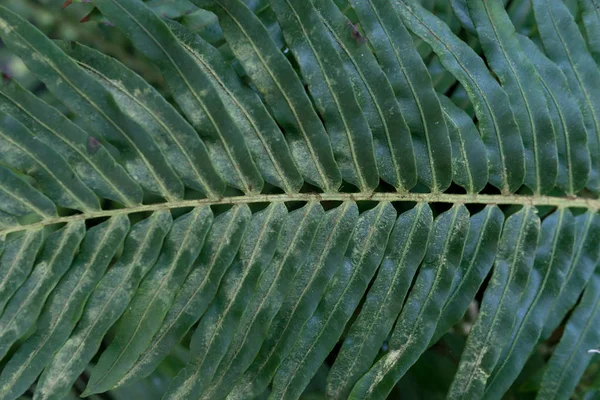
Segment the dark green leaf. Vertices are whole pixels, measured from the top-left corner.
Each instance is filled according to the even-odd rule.
[[[95,132],[98,140],[103,138],[120,150],[126,168],[146,190],[160,195],[170,200],[182,197],[183,186],[164,158],[156,144],[147,133],[124,113],[107,90],[99,82],[89,79],[89,75],[64,53],[49,39],[34,27],[17,15],[4,8],[0,8],[0,35],[4,41],[46,85],[56,96],[74,111],[87,116],[85,121]]]
[[[0,276],[2,276],[0,283],[0,315],[11,297],[23,283],[30,273],[39,250],[43,242],[43,230],[30,230],[19,236],[11,239],[3,243],[3,251],[0,260]]]
[[[495,1],[467,0],[468,9],[477,29],[478,38],[482,46],[486,59],[492,70],[498,77],[509,99],[517,125],[522,137],[525,151],[525,184],[536,194],[545,194],[551,191],[555,185],[558,167],[555,134],[543,89],[535,69],[520,46],[513,26],[501,2]]]
[[[260,21],[245,4],[238,0],[191,0],[196,6],[208,8],[216,14],[230,46],[233,52],[256,87],[260,91],[286,136],[293,156],[305,180],[310,183],[328,192],[337,190],[341,183],[341,174],[334,158],[329,139],[296,73],[286,58],[279,50]]]
[[[254,361],[236,384],[229,397],[233,399],[243,399],[256,397],[264,391],[282,362],[292,349],[301,328],[313,313],[329,281],[339,267],[358,218],[358,212],[356,204],[352,202],[345,202],[340,206],[326,213],[317,232],[304,264],[300,266],[292,282],[287,295],[269,329],[267,337]]]
[[[220,398],[226,396],[233,388],[231,383],[236,381],[253,361],[267,335],[268,330],[284,299],[296,274],[308,255],[308,251],[318,226],[324,214],[322,207],[317,203],[313,202],[296,211],[290,213],[282,229],[277,249],[271,263],[262,273],[252,298],[241,319],[227,352],[221,361],[209,388],[204,391],[202,399],[209,398]]]
[[[495,399],[500,399],[507,390],[523,368],[541,333],[545,322],[559,293],[572,259],[575,236],[575,219],[569,210],[560,209],[551,215],[546,217],[541,226],[540,238],[532,271],[528,280],[526,290],[522,296],[515,322],[510,338],[500,357],[501,362],[497,366],[489,380],[485,394],[486,398]]]
[[[195,60],[218,85],[214,85],[230,114],[242,132],[246,141],[263,176],[266,181],[283,189],[288,193],[297,192],[303,183],[302,177],[295,164],[283,134],[256,93],[246,86],[220,53],[198,36],[176,23],[170,23],[169,26],[173,33]]]
[[[388,336],[400,312],[414,275],[424,256],[432,223],[432,212],[427,204],[421,203],[411,210],[400,215],[390,236],[386,253],[375,280],[368,293],[359,315],[350,328],[327,379],[327,395],[333,399],[346,399],[355,383],[370,367],[383,343]]]
[[[416,279],[389,340],[388,350],[355,385],[350,394],[349,399],[386,399],[393,387],[426,349],[434,333],[444,305],[452,288],[454,277],[459,269],[469,227],[469,213],[464,205],[455,205],[453,208],[438,216],[435,220],[425,256]]]
[[[504,215],[497,206],[487,206],[485,209],[471,217],[471,223],[462,258],[460,270],[455,278],[453,291],[443,308],[435,333],[430,344],[434,344],[445,333],[462,317],[491,269],[498,247],[498,243],[504,220]]]
[[[435,92],[427,68],[414,46],[413,40],[392,5],[392,0],[351,0],[352,4],[380,63],[395,93],[413,140],[419,178],[435,192],[447,189],[451,180],[451,149],[442,108]]]
[[[57,213],[55,204],[49,199],[30,185],[9,169],[4,167],[0,166],[0,209],[9,214],[16,216],[22,216],[33,213],[42,218],[51,218],[56,216]]]
[[[76,209],[82,211],[92,211],[100,208],[97,196],[76,176],[74,171],[65,160],[50,147],[36,138],[29,130],[12,117],[0,111],[0,161],[5,164],[15,169],[28,174],[36,180],[46,194],[60,206]],[[11,189],[16,192],[17,185]]]
[[[80,179],[100,196],[117,201],[129,207],[141,203],[143,193],[138,185],[114,159],[106,148],[58,111],[13,81],[9,84],[4,86],[0,92],[0,110],[11,115],[30,130],[46,144],[54,149],[67,160]],[[93,142],[96,146],[93,150],[88,145]]]
[[[156,263],[145,277],[116,327],[115,338],[101,356],[92,372],[85,394],[89,394],[103,392],[113,387],[134,364],[150,343],[154,335],[160,327],[177,291],[187,276],[204,243],[204,239],[213,221],[213,216],[209,207],[198,207],[175,220],[163,245],[161,253]]]
[[[146,376],[150,374],[168,354],[205,312],[217,291],[223,276],[229,267],[240,246],[244,233],[251,217],[251,213],[247,205],[235,206],[228,212],[221,215],[216,218],[208,234],[201,252],[192,269],[176,296],[160,328],[152,340],[148,347],[131,368],[114,386],[122,386]]]
[[[127,35],[138,49],[158,66],[171,89],[177,102],[190,121],[206,142],[216,170],[220,172],[227,183],[248,193],[261,192],[263,181],[252,159],[249,151],[239,130],[225,108],[222,101],[209,78],[185,49],[176,39],[166,24],[139,0],[96,0],[95,4],[106,17]]]
[[[582,113],[586,127],[591,158],[591,165],[590,176],[587,187],[595,191],[600,190],[600,92],[591,88],[600,87],[600,71],[589,53],[584,40],[572,16],[562,1],[540,0],[532,0],[535,16],[542,41],[547,55],[556,63],[566,76],[571,91],[577,100]]]
[[[35,322],[38,317],[47,298],[71,264],[79,245],[85,234],[84,224],[80,221],[69,224],[49,236],[32,272],[24,283],[16,292],[7,304],[0,319],[0,360],[4,357],[12,344],[22,337]]]
[[[77,326],[68,339],[55,354],[39,379],[35,392],[35,399],[62,399],[66,394],[98,350],[105,334],[126,309],[141,280],[157,259],[164,239],[172,223],[170,212],[158,211],[132,228],[125,242],[123,255],[98,284],[90,296]]]
[[[271,7],[275,12],[287,43],[299,64],[302,75],[308,86],[317,109],[324,121],[332,146],[334,154],[344,180],[356,186],[363,192],[372,192],[379,182],[371,132],[368,123],[361,110],[350,79],[344,71],[342,62],[336,50],[334,41],[310,1],[292,2],[285,0],[270,0]]]
[[[227,272],[211,306],[201,320],[191,339],[189,364],[172,381],[164,397],[166,399],[179,399],[198,398],[206,388],[231,342],[232,337],[239,323],[242,314],[253,296],[253,290],[262,272],[268,265],[275,252],[280,231],[287,212],[285,205],[281,203],[274,203],[266,209],[256,214],[249,225],[237,257]]]
[[[372,52],[366,44],[366,40],[358,30],[341,12],[331,0],[311,0],[313,4],[320,14],[321,19],[337,43],[341,57],[345,61],[347,72],[354,74],[355,89],[362,100],[361,104],[371,127],[380,177],[400,191],[406,191],[413,187],[416,182],[417,174],[415,157],[413,153],[412,139],[391,85]],[[425,171],[430,171],[427,159],[422,161],[426,167]],[[432,185],[434,181],[426,176],[423,180]],[[371,110],[365,108],[365,103],[372,104]],[[443,181],[436,184],[444,187]]]
[[[430,44],[444,66],[461,82],[474,106],[479,122],[479,127],[487,152],[490,176],[490,182],[504,193],[514,192],[522,185],[524,177],[524,161],[523,144],[506,94],[487,69],[483,61],[469,46],[454,35],[447,25],[413,1],[399,0],[393,2],[407,27]]]
[[[504,346],[509,340],[521,296],[525,289],[534,259],[540,225],[540,221],[533,207],[527,207],[508,218],[505,223],[491,279],[485,292],[477,319],[471,330],[456,374],[448,395],[448,399],[478,398],[482,396],[488,379],[497,364]]]
[[[324,295],[312,316],[302,328],[295,345],[278,370],[274,378],[273,387],[270,398],[275,399],[298,399],[343,332],[344,326],[352,315],[384,255],[389,235],[393,227],[396,213],[390,203],[381,203],[374,209],[361,214],[341,266],[328,284]]]
[[[4,368],[0,377],[0,398],[15,398],[24,393],[50,361],[54,353],[64,344],[82,313],[86,301],[97,283],[101,278],[127,233],[129,226],[129,219],[124,216],[119,216],[90,229],[87,233],[80,247],[79,252],[72,265],[50,296],[37,323],[36,332],[23,343]]]
[[[150,134],[155,141],[167,160],[180,177],[185,185],[201,192],[212,198],[219,198],[224,190],[224,184],[212,165],[206,148],[196,132],[170,104],[150,85],[137,75],[116,60],[106,56],[90,48],[73,43],[58,42],[59,46],[83,68],[104,85],[112,94],[125,113],[134,120]]]

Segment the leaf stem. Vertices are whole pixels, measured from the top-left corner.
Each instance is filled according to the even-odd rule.
[[[505,195],[471,194],[421,193],[388,193],[378,192],[374,193],[360,192],[358,193],[305,193],[283,194],[256,194],[208,199],[181,200],[115,209],[94,211],[67,216],[48,218],[41,221],[26,225],[13,226],[0,231],[0,237],[13,232],[24,230],[38,229],[48,225],[120,215],[200,206],[205,205],[214,205],[264,203],[298,201],[302,202],[317,201],[369,201],[446,203],[461,204],[495,204],[533,206],[543,206],[577,208],[584,208],[596,211],[600,209],[600,199],[577,197],[560,197],[537,195]]]

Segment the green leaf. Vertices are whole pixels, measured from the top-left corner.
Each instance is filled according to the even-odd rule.
[[[198,65],[193,58],[177,40],[166,24],[139,0],[96,0],[95,4],[107,18],[121,29],[141,52],[158,66],[171,89],[175,99],[190,121],[206,142],[212,157],[212,161],[227,183],[248,193],[260,192],[263,186],[263,181],[252,159],[249,151],[239,130],[225,108],[210,78]]]
[[[347,66],[346,71],[354,75],[355,89],[362,100],[362,106],[371,127],[380,177],[399,191],[406,191],[413,187],[416,182],[417,165],[414,158],[412,141],[409,130],[389,81],[366,44],[362,36],[331,0],[311,0],[313,4],[320,14],[321,19],[339,46],[339,51]],[[363,103],[372,104],[371,110],[367,109]],[[424,174],[424,182],[430,181]],[[437,184],[443,187],[444,181]]]
[[[489,380],[485,394],[486,398],[500,399],[517,377],[535,346],[539,338],[554,301],[558,296],[564,279],[572,259],[575,237],[575,219],[569,210],[560,209],[545,218],[541,226],[541,231],[532,272],[529,277],[526,290],[522,296],[511,336],[500,357],[501,362],[497,366]]]
[[[572,393],[584,372],[593,354],[588,350],[597,349],[600,342],[600,332],[597,328],[600,323],[600,273],[597,268],[587,286],[580,302],[567,322],[563,335],[556,349],[550,359],[544,374],[538,394],[536,399],[542,399],[567,398]]]
[[[106,56],[90,48],[73,43],[57,42],[65,53],[77,61],[79,66],[87,71],[106,87],[126,114],[150,134],[155,141],[167,160],[177,173],[185,185],[201,192],[212,198],[219,198],[224,190],[225,185],[210,162],[208,151],[196,132],[170,104],[150,85],[137,75],[116,60]]]
[[[591,166],[590,175],[587,187],[595,191],[600,190],[600,93],[592,88],[600,86],[600,71],[589,53],[584,40],[573,18],[563,3],[545,0],[533,0],[535,17],[543,44],[548,57],[556,63],[566,76],[571,91],[576,98],[584,118],[591,158]]]
[[[150,374],[170,352],[204,313],[213,299],[223,276],[229,267],[240,246],[244,233],[251,217],[251,212],[246,205],[234,206],[229,212],[216,217],[199,256],[194,263],[192,270],[177,293],[169,310],[160,328],[152,340],[148,347],[131,368],[114,386],[121,386],[133,382]]]
[[[383,343],[388,336],[401,310],[413,278],[424,256],[432,223],[432,212],[427,204],[421,203],[411,210],[400,215],[389,238],[387,249],[376,278],[368,293],[357,319],[353,322],[327,379],[327,396],[333,399],[346,399],[355,383],[370,367]]]
[[[295,345],[274,376],[273,388],[269,398],[298,399],[341,335],[345,325],[352,315],[382,259],[395,218],[396,212],[390,203],[380,203],[376,208],[362,214],[359,219],[341,266],[328,284],[324,295],[312,316],[302,328]]]
[[[243,84],[240,78],[219,52],[219,51],[179,24],[172,22],[168,24],[172,32],[196,61],[216,83],[215,87],[228,111],[240,129],[253,155],[258,168],[266,181],[283,189],[288,193],[297,192],[303,183],[302,177],[296,166],[287,143],[281,131],[267,110],[257,94]]]
[[[118,216],[88,230],[77,255],[72,265],[50,296],[43,309],[37,324],[36,332],[25,341],[7,363],[0,376],[0,398],[15,398],[24,393],[50,361],[55,351],[59,349],[68,338],[83,310],[84,305],[95,286],[102,277],[106,269],[129,230],[129,219],[124,216]]]
[[[282,229],[276,251],[270,264],[262,273],[251,301],[243,314],[227,352],[221,361],[209,388],[204,391],[202,398],[221,398],[226,396],[232,388],[231,383],[236,381],[250,365],[259,351],[261,346],[267,335],[268,330],[282,303],[284,298],[292,284],[294,277],[305,261],[317,228],[324,214],[322,207],[317,202],[311,202],[300,209],[292,212],[287,218]]]
[[[48,296],[52,291],[62,276],[70,266],[76,251],[85,233],[84,224],[80,221],[71,223],[49,236],[40,255],[37,259],[37,262],[28,278],[15,293],[7,304],[0,319],[0,360],[6,355],[10,347],[34,325]]]
[[[474,24],[467,5],[467,0],[449,0],[450,4],[455,15],[460,22],[464,29],[471,34],[476,35],[476,28]]]
[[[539,75],[551,114],[556,135],[559,167],[556,185],[566,191],[568,195],[573,195],[585,187],[590,173],[590,154],[587,142],[587,134],[582,114],[570,89],[566,78],[558,66],[548,59],[538,47],[530,40],[523,36],[518,36],[520,45],[531,60]]]
[[[540,221],[533,207],[524,207],[522,210],[508,218],[504,226],[491,279],[485,292],[477,319],[471,330],[456,374],[448,395],[448,399],[471,398],[478,398],[482,396],[487,382],[499,359],[504,345],[508,342],[522,293],[524,292],[533,263],[537,244]]]
[[[14,237],[3,243],[3,251],[0,260],[0,276],[2,276],[0,283],[0,317],[9,300],[30,274],[32,268],[39,250],[43,243],[43,230],[29,230],[20,236]]]
[[[286,206],[281,203],[274,203],[265,210],[255,215],[247,230],[237,258],[227,272],[211,306],[201,320],[191,339],[190,348],[190,362],[172,381],[164,397],[166,399],[186,399],[199,397],[214,375],[217,367],[228,348],[241,316],[254,294],[252,290],[256,285],[261,273],[268,265],[275,252],[280,231],[287,212]]]
[[[455,205],[453,208],[438,216],[435,220],[425,256],[416,279],[389,340],[388,351],[355,385],[350,394],[349,399],[385,399],[398,381],[417,360],[420,355],[426,350],[433,335],[443,307],[451,290],[455,275],[459,269],[469,225],[469,213],[464,205]]]
[[[136,293],[116,327],[115,338],[101,356],[93,370],[84,395],[103,392],[113,387],[117,382],[134,364],[150,343],[154,335],[159,329],[176,293],[187,276],[203,245],[205,237],[213,221],[213,214],[209,207],[198,207],[175,220],[164,243],[158,260],[142,281]]]
[[[90,296],[77,326],[68,339],[55,354],[39,379],[35,392],[34,399],[62,399],[100,347],[103,336],[126,309],[137,289],[140,281],[157,259],[164,239],[172,223],[172,219],[169,213],[164,211],[157,211],[148,218],[133,226],[125,242],[123,255],[98,284]]]
[[[522,141],[506,94],[487,69],[482,59],[465,43],[455,36],[444,23],[413,1],[400,0],[393,3],[407,27],[430,44],[442,63],[462,84],[474,106],[479,123],[480,133],[486,146],[490,177],[490,182],[504,193],[514,192],[522,185],[524,177],[524,157]]]
[[[529,0],[512,0],[506,9],[517,32],[527,36],[532,37],[537,33],[537,28],[533,12],[532,2]],[[527,51],[524,49],[527,54],[529,55]]]
[[[417,169],[420,179],[435,192],[447,189],[451,181],[451,149],[442,108],[435,92],[426,66],[414,46],[412,38],[394,9],[390,0],[373,0],[369,1],[353,0],[351,2],[361,24],[364,28],[369,42],[373,47],[378,60],[393,89],[411,134],[417,162]]]
[[[467,0],[468,9],[477,29],[477,34],[487,60],[492,70],[498,77],[509,99],[517,125],[522,137],[525,151],[525,184],[535,193],[545,194],[552,190],[556,181],[558,164],[554,130],[541,83],[535,69],[520,46],[513,26],[501,2],[486,2],[479,0]]]
[[[56,207],[53,202],[22,179],[8,168],[0,166],[0,209],[9,214],[16,216],[22,216],[30,214],[35,214],[42,218],[51,218],[57,215]]]
[[[600,351],[600,273],[600,204],[593,179],[600,180],[592,159],[598,157],[594,119],[598,66],[592,52],[596,0],[500,0],[484,3],[480,0],[100,0],[52,14],[34,0],[7,0],[0,10],[0,66],[8,83],[0,86],[0,399],[112,398],[116,400],[174,398],[224,399],[473,398],[594,398],[599,364],[589,351]],[[81,10],[92,23],[75,25],[73,19]],[[64,40],[81,40],[91,48]]]
[[[341,264],[342,257],[346,250],[353,230],[358,219],[358,210],[356,204],[352,202],[346,202],[338,207],[327,212],[323,218],[315,236],[305,262],[298,267],[298,271],[294,277],[287,295],[269,329],[268,335],[253,362],[233,388],[229,397],[233,399],[243,399],[256,397],[264,391],[279,367],[281,363],[290,352],[297,338],[301,328],[311,316],[316,308],[329,281]]]
[[[76,209],[82,211],[92,211],[100,208],[97,196],[76,176],[74,171],[65,160],[50,147],[40,141],[26,128],[12,117],[0,111],[0,160],[5,164],[21,172],[28,174],[36,180],[44,192],[48,196],[60,206]],[[12,191],[16,191],[17,186],[13,186]]]
[[[143,193],[139,186],[114,159],[106,148],[93,137],[89,135],[77,125],[73,123],[61,113],[25,89],[14,80],[0,90],[0,110],[11,115],[38,137],[46,144],[51,147],[67,160],[80,179],[100,196],[117,201],[129,207],[141,203]]]
[[[191,0],[195,5],[208,9],[216,14],[231,49],[258,90],[263,95],[275,118],[284,131],[293,156],[305,180],[327,192],[337,191],[341,183],[341,174],[335,161],[328,136],[299,79],[289,62],[279,50],[260,21],[245,4],[238,0]]]
[[[16,217],[7,213],[0,211],[0,228],[4,229],[6,228],[15,227],[19,225],[19,224]],[[0,240],[4,240],[5,237],[4,234]]]
[[[559,325],[567,314],[575,305],[579,299],[581,293],[592,276],[600,259],[600,246],[596,246],[600,238],[600,215],[593,212],[588,212],[575,217],[576,234],[575,235],[575,248],[572,261],[562,283],[560,293],[554,301],[552,309],[546,322],[542,334],[542,338],[547,339],[550,335]]]
[[[196,7],[187,0],[150,0],[145,2],[146,6],[153,10],[156,14],[166,18],[174,19],[179,18],[196,10]]]
[[[596,63],[600,65],[600,3],[596,0],[579,0],[578,2],[581,12],[581,18],[583,22],[588,49],[596,61]]]
[[[344,71],[342,61],[336,50],[335,42],[320,19],[318,13],[309,1],[301,2],[290,2],[286,0],[270,0],[271,7],[274,11],[281,26],[286,42],[299,64],[301,73],[309,89],[316,107],[323,120],[329,136],[334,154],[344,180],[354,185],[364,192],[372,192],[379,183],[379,180],[371,132],[366,119],[363,115],[349,78]]]
[[[0,36],[4,41],[46,85],[56,96],[75,112],[88,116],[86,122],[98,136],[97,140],[103,138],[120,150],[120,154],[128,171],[144,189],[162,196],[169,200],[182,197],[183,186],[164,158],[154,141],[138,124],[125,115],[110,94],[99,82],[89,79],[89,75],[64,53],[49,39],[34,27],[17,15],[4,8],[0,8]]]
[[[475,297],[492,267],[498,247],[498,243],[504,222],[504,215],[497,206],[487,206],[483,210],[471,217],[471,223],[466,241],[460,268],[455,278],[453,290],[442,310],[436,329],[430,344],[434,343],[455,324],[459,321]]]
[[[466,189],[467,193],[476,193],[482,190],[485,186],[489,178],[488,171],[488,163],[485,146],[473,121],[465,112],[458,107],[449,99],[443,95],[439,95],[439,100],[441,104],[449,133],[452,150],[452,164],[453,178],[454,182]]]

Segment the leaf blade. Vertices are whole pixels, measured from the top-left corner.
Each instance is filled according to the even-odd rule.
[[[575,220],[569,210],[560,209],[544,219],[541,227],[540,236],[533,268],[527,284],[527,289],[521,299],[511,337],[500,358],[500,362],[491,376],[485,392],[486,398],[500,398],[509,388],[525,365],[528,356],[531,352],[539,338],[547,318],[558,295],[564,278],[571,262],[575,239]]]
[[[584,118],[585,125],[588,133],[588,145],[590,149],[591,161],[590,177],[587,186],[591,191],[598,191],[600,187],[600,110],[600,95],[590,88],[600,86],[600,71],[588,51],[584,40],[570,12],[562,2],[551,2],[544,0],[533,0],[533,5],[535,18],[546,53],[560,68],[566,76],[571,91],[577,99]]]
[[[94,211],[99,209],[100,205],[97,197],[76,175],[68,163],[50,147],[36,139],[34,135],[18,121],[9,115],[0,112],[0,159],[7,165],[33,177],[51,199],[61,206],[82,211]]]
[[[372,131],[380,177],[400,191],[407,191],[417,182],[417,168],[413,145],[409,130],[389,82],[371,51],[360,41],[365,39],[347,19],[333,2],[329,0],[311,0],[314,6],[319,12],[322,21],[333,36],[338,45],[340,54],[347,64],[347,72],[355,75],[356,87],[363,87],[362,94],[359,90],[358,95],[364,98],[363,102],[372,103],[374,110],[373,115],[366,113]]]
[[[400,215],[390,236],[384,259],[359,315],[352,325],[339,353],[327,378],[327,395],[333,399],[347,399],[356,381],[368,370],[381,346],[390,332],[403,304],[414,275],[424,256],[426,246],[421,244],[427,244],[433,222],[432,211],[426,203],[420,203],[413,209]]]
[[[0,110],[11,115],[47,144],[52,147],[68,161],[82,181],[100,196],[114,200],[129,206],[140,204],[144,193],[139,186],[114,159],[107,149],[99,143],[93,149],[89,144],[94,142],[95,138],[87,134],[80,127],[69,120],[57,110],[47,104],[25,89],[14,80],[0,90]]]
[[[152,372],[204,313],[214,298],[223,276],[229,267],[241,243],[244,233],[251,218],[250,209],[245,205],[233,206],[231,211],[216,217],[193,269],[177,294],[160,328],[145,351],[131,368],[114,386],[122,386],[146,376]]]
[[[24,393],[51,359],[53,354],[67,339],[83,310],[85,302],[96,284],[101,278],[103,274],[129,229],[129,220],[124,215],[112,219],[89,230],[82,242],[79,253],[72,265],[50,296],[37,323],[37,331],[23,343],[2,370],[0,377],[0,396],[4,398],[15,398]]]
[[[508,97],[525,148],[525,184],[535,193],[547,193],[552,190],[556,181],[558,164],[554,130],[539,77],[530,61],[520,47],[515,30],[501,2],[483,2],[479,0],[467,0],[467,7],[474,22],[483,51],[492,70],[498,77]]]
[[[47,239],[43,250],[31,274],[20,288],[15,293],[6,306],[0,320],[0,358],[4,357],[12,344],[25,334],[30,327],[35,323],[45,301],[52,290],[69,267],[81,240],[83,239],[85,232],[83,222],[72,222],[53,234]]]
[[[270,5],[281,25],[286,42],[300,65],[300,72],[307,84],[318,111],[324,120],[324,124],[330,139],[335,158],[340,168],[344,180],[358,187],[361,191],[372,192],[378,184],[379,180],[370,129],[361,111],[349,78],[343,71],[342,62],[325,27],[319,20],[317,12],[309,2],[292,2],[285,0],[271,0]]]
[[[276,373],[270,398],[298,399],[343,332],[345,324],[349,320],[368,284],[384,256],[387,240],[395,222],[396,213],[391,203],[381,203],[374,209],[363,213],[360,217],[345,255],[343,264],[329,283],[324,295],[312,316],[304,325],[293,348]]]
[[[175,170],[185,185],[201,192],[212,198],[217,198],[222,195],[225,185],[211,163],[206,147],[196,132],[180,115],[155,89],[136,74],[116,60],[90,48],[79,44],[73,43],[57,42],[62,50],[99,81],[110,91],[125,113],[135,120],[152,136],[170,164]]]
[[[508,339],[515,317],[514,311],[517,307],[528,278],[532,265],[538,238],[539,220],[532,207],[526,207],[507,219],[505,223],[499,245],[499,249],[489,287],[485,292],[478,317],[470,332],[465,349],[462,354],[460,364],[449,391],[448,399],[456,399],[465,396],[482,396],[488,378],[499,359],[501,350]]]
[[[263,186],[263,182],[242,136],[224,107],[212,83],[203,70],[198,67],[193,59],[178,42],[165,23],[139,0],[99,0],[94,3],[103,14],[119,27],[132,41],[138,49],[158,66],[173,92],[175,99],[198,132],[203,133],[214,162],[228,184],[241,189],[246,193],[259,193]]]
[[[284,224],[276,252],[269,266],[262,273],[252,300],[242,316],[238,327],[226,354],[221,361],[210,386],[204,391],[202,399],[209,398],[223,398],[232,389],[231,382],[236,382],[254,359],[267,335],[270,326],[283,301],[295,275],[302,266],[319,223],[325,213],[319,203],[313,202],[291,213]]]
[[[57,97],[76,113],[90,116],[85,120],[100,139],[105,137],[109,142],[119,148],[130,173],[135,176],[142,176],[139,182],[147,190],[169,199],[181,198],[183,190],[183,185],[167,163],[154,142],[140,126],[124,114],[110,94],[97,82],[89,79],[87,73],[79,68],[76,63],[72,60],[49,39],[29,23],[2,6],[0,10],[0,34],[6,43],[47,86]]]
[[[117,326],[114,339],[101,356],[92,372],[84,394],[87,395],[106,391],[113,387],[133,365],[147,347],[160,326],[177,291],[190,270],[203,245],[205,237],[213,220],[213,214],[209,207],[198,207],[174,221],[170,231],[165,240],[159,257],[156,263],[144,278],[125,312],[121,317]]]
[[[480,57],[466,44],[456,37],[444,23],[415,2],[407,0],[393,2],[396,9],[409,29],[428,42],[443,64],[458,80],[465,88],[469,97],[473,104],[480,124],[479,129],[486,147],[490,174],[490,182],[504,193],[514,192],[522,185],[524,177],[524,161],[523,144],[506,94],[490,74]]]
[[[380,359],[355,385],[350,394],[349,399],[385,399],[397,382],[426,349],[433,335],[443,307],[450,292],[456,271],[459,267],[469,226],[469,213],[464,205],[455,205],[452,209],[439,215],[434,222],[431,239],[428,244],[426,253],[413,287],[399,316],[389,342],[389,352]]]
[[[281,306],[269,330],[267,337],[253,362],[238,382],[229,396],[233,399],[242,399],[259,395],[263,392],[271,380],[281,362],[290,351],[297,337],[300,328],[308,319],[315,309],[328,281],[339,266],[339,262],[346,249],[353,229],[358,218],[358,210],[356,204],[352,202],[346,202],[338,207],[326,213],[314,239],[307,259],[294,278],[291,288]]]
[[[279,233],[288,209],[281,203],[274,203],[266,209],[256,214],[249,226],[237,258],[229,269],[212,305],[204,315],[192,337],[190,345],[190,362],[172,381],[164,396],[165,399],[186,399],[192,397],[199,397],[208,384],[231,342],[232,335],[237,328],[241,315],[246,307],[248,301],[253,295],[252,291],[262,271],[270,261],[275,251]]]
[[[389,0],[378,0],[362,1],[352,0],[351,4],[361,24],[366,30],[366,35],[374,49],[375,54],[393,89],[412,137],[420,178],[435,192],[447,189],[451,181],[451,159],[450,144],[442,110],[426,66],[414,46],[412,38]]]
[[[203,69],[218,83],[217,90],[222,95],[224,103],[231,115],[239,125],[265,181],[281,188],[288,193],[296,193],[304,183],[302,177],[293,159],[286,141],[281,131],[263,104],[257,94],[243,84],[235,72],[220,53],[197,35],[179,24],[172,22],[168,24],[172,32]]]
[[[77,378],[100,347],[103,336],[124,311],[143,277],[158,257],[161,244],[172,223],[171,213],[158,211],[132,228],[126,240],[123,255],[98,284],[90,296],[77,326],[68,339],[55,354],[39,379],[34,395],[34,399],[61,399],[66,395]]]
[[[245,4],[237,0],[220,0],[216,1],[192,0],[195,5],[205,8],[215,13],[233,52],[271,108],[275,118],[285,133],[293,156],[305,180],[327,192],[336,191],[341,183],[341,174],[334,158],[329,139],[298,77],[289,62],[279,50],[260,21]]]

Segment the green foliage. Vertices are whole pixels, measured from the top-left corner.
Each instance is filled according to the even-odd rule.
[[[147,0],[67,0],[67,17],[46,14],[54,5],[7,0],[0,8],[0,65],[7,73],[16,70],[17,57],[26,67],[0,85],[0,399],[61,399],[75,396],[122,399],[341,399],[436,398],[463,399],[534,398],[540,399],[591,398],[598,395],[598,356],[592,350],[600,348],[600,40],[600,4],[595,0]],[[87,24],[75,29],[70,15],[80,9]]]

